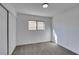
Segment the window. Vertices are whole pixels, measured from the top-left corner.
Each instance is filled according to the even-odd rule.
[[[44,22],[37,22],[37,29],[40,30],[44,30],[45,29],[45,25]]]
[[[45,23],[44,22],[34,21],[28,21],[28,30],[45,30]]]
[[[36,21],[28,21],[28,30],[36,30]]]

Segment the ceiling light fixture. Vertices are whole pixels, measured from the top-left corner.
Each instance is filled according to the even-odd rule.
[[[42,6],[44,8],[48,8],[48,3],[43,3]]]

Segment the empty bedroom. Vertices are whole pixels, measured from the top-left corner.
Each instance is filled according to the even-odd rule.
[[[79,3],[0,3],[0,55],[78,55],[79,53]]]

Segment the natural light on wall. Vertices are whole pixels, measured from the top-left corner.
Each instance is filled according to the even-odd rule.
[[[55,30],[53,28],[53,34],[55,41],[56,45],[57,43],[57,36]]]

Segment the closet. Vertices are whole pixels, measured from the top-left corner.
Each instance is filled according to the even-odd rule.
[[[8,11],[1,3],[0,5],[0,55],[7,55],[9,53],[9,49],[8,48],[9,46],[8,41],[9,43],[8,38]]]

